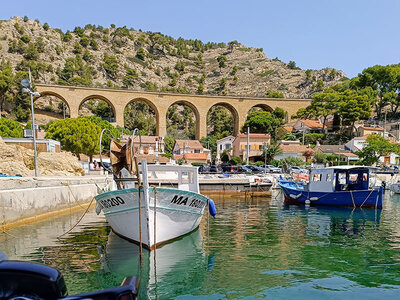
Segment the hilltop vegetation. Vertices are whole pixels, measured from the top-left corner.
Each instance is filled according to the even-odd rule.
[[[48,24],[26,18],[15,17],[0,24],[0,59],[10,63],[13,72],[26,70],[30,66],[35,82],[39,83],[134,89],[134,90],[200,94],[239,95],[245,96],[307,98],[315,92],[339,82],[345,78],[344,72],[328,68],[321,70],[302,70],[296,67],[296,63],[292,61],[287,64],[277,58],[271,59],[266,57],[262,48],[249,48],[236,41],[225,43],[203,42],[196,40],[175,39],[160,33],[146,32],[112,25],[108,28],[88,24],[84,28],[76,27],[71,31],[64,31],[50,28]]]

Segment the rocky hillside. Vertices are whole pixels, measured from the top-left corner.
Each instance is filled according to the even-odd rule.
[[[100,26],[88,25],[83,28],[78,27],[72,32],[49,28],[48,24],[17,17],[0,23],[0,60],[9,61],[15,70],[25,70],[30,65],[36,83],[94,86],[98,87],[127,88],[135,90],[227,95],[288,97],[293,98],[308,98],[315,92],[340,82],[346,77],[342,71],[329,68],[318,70],[300,70],[293,61],[287,64],[277,58],[273,59],[267,57],[261,48],[249,48],[235,41],[231,42],[227,45],[223,43],[203,43],[197,40],[174,39],[159,33],[143,32],[124,28],[104,28]]]

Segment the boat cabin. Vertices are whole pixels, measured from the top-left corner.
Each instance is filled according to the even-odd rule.
[[[330,192],[339,191],[362,190],[368,190],[369,186],[370,172],[370,168],[358,166],[338,166],[336,167],[331,167],[320,169],[313,169],[310,176],[309,189],[310,192]]]

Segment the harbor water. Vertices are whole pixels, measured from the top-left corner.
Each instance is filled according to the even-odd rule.
[[[125,276],[138,276],[140,280],[140,299],[315,299],[374,299],[390,297],[397,298],[400,293],[400,196],[386,193],[383,210],[285,206],[280,191],[274,191],[272,197],[248,198],[218,195],[214,198],[218,212],[215,219],[205,215],[199,229],[189,235],[151,252],[144,250],[141,261],[138,246],[122,239],[112,233],[103,216],[97,216],[92,209],[70,233],[60,236],[74,226],[82,215],[82,211],[15,228],[0,234],[0,250],[6,253],[10,258],[43,263],[59,269],[63,274],[70,294],[79,293],[118,286]]]

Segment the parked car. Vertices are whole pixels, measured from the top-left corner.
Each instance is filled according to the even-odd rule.
[[[208,173],[210,171],[210,167],[207,165],[200,165],[198,169],[198,173]]]
[[[266,167],[268,172],[269,171],[271,173],[280,173],[282,172],[282,168],[280,167],[276,167],[272,165],[267,165]]]
[[[229,173],[231,173],[233,170],[233,166],[229,165],[220,165],[220,166],[222,170],[222,172]]]
[[[298,166],[292,166],[290,170],[291,173],[295,173],[298,174],[303,173],[307,173],[307,169],[306,171],[305,169]]]
[[[236,174],[237,173],[244,173],[248,174],[252,173],[252,170],[244,166],[237,166]]]
[[[254,173],[263,173],[265,171],[264,168],[259,167],[254,165],[245,165],[245,167],[249,169]]]
[[[209,167],[209,172],[212,173],[222,173],[222,168],[220,166],[212,165]]]

